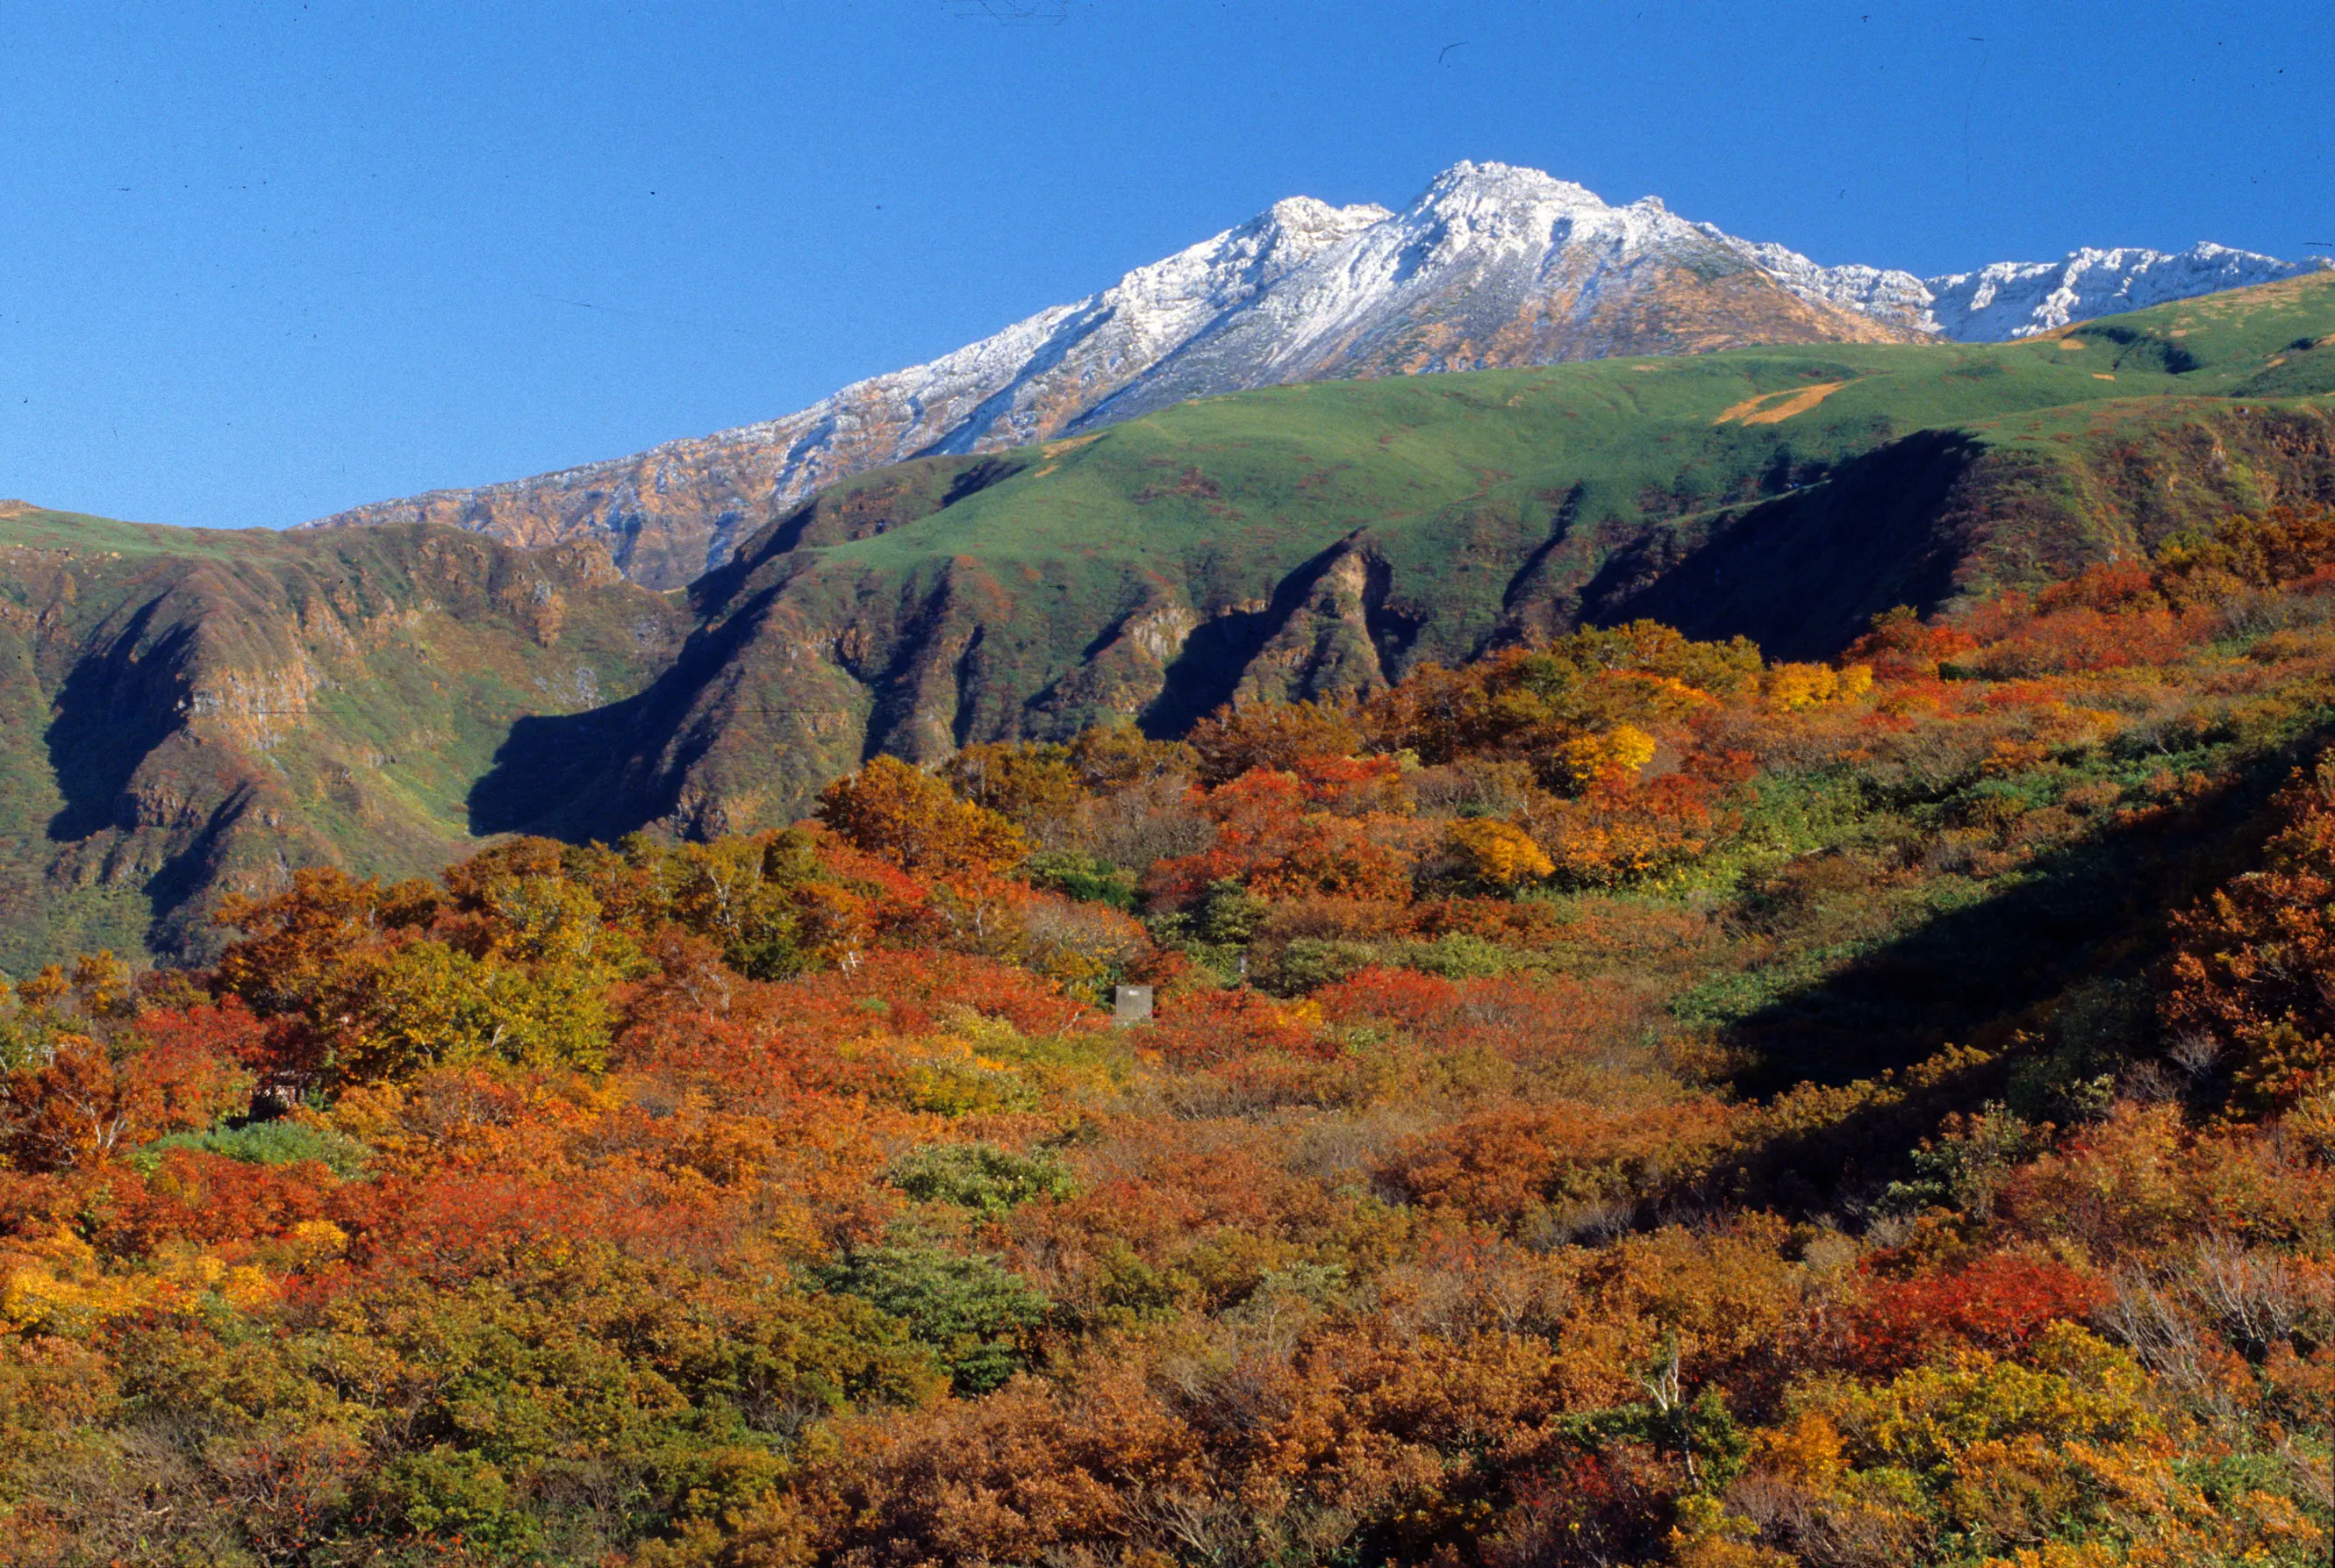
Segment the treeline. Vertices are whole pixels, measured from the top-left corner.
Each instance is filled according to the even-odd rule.
[[[1173,743],[1106,728],[1063,745],[968,746],[936,773],[879,758],[790,831],[704,844],[505,842],[426,882],[383,886],[319,868],[218,911],[237,937],[208,971],[131,973],[102,953],[21,981],[0,1000],[0,1563],[804,1564],[2147,1564],[2323,1562],[2335,1520],[2335,517],[2301,508],[1934,619],[1892,614],[1836,664],[1783,664],[1642,623],[1504,651],[1355,703],[1228,709]],[[1109,987],[1153,985],[1157,1019],[1113,1027]]]

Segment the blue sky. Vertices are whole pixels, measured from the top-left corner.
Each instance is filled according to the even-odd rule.
[[[278,527],[363,500],[523,475],[792,411],[848,381],[932,356],[1229,226],[1287,194],[1400,205],[1459,158],[1537,165],[1620,201],[1657,193],[1679,212],[1816,256],[1936,271],[2103,243],[2181,247],[2204,237],[2291,256],[2335,245],[2335,7],[2313,2],[1733,5],[1206,0],[766,0],[738,5],[345,5],[325,0],[107,6],[0,2],[0,495],[162,523]]]

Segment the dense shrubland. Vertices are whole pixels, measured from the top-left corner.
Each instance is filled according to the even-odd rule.
[[[13,986],[0,1023],[0,1563],[1212,1563],[2150,1564],[2323,1562],[2335,1520],[2335,518],[2285,509],[1937,621],[1889,615],[1838,665],[1780,664],[1642,622],[1426,672],[1364,703],[1227,710],[1176,743],[1105,729],[1065,745],[969,746],[937,775],[877,758],[792,830],[705,844],[505,842],[424,883],[382,886],[317,869],[218,912],[237,938],[212,970],[132,974],[102,953]],[[1157,987],[1157,1021],[1116,1030],[1100,1003],[1119,982]]]

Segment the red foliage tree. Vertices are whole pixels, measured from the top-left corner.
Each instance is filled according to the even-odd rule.
[[[1851,1365],[1867,1376],[1884,1377],[1959,1347],[2010,1355],[2023,1349],[2055,1321],[2080,1321],[2104,1298],[2103,1283],[2058,1263],[1997,1253],[1947,1272],[1874,1280],[1850,1320],[1847,1353]]]

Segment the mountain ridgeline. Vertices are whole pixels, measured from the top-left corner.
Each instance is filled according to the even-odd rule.
[[[881,750],[929,763],[972,740],[1064,736],[1113,719],[1174,734],[1224,702],[1373,692],[1429,660],[1448,663],[1582,624],[1656,618],[1703,637],[1746,634],[1777,656],[1828,655],[1897,604],[1929,610],[2146,552],[2177,532],[2283,501],[2335,501],[2335,275],[2316,274],[1994,344],[1804,341],[1682,356],[1284,385],[1168,407],[1057,440],[925,457],[848,478],[780,509],[683,593],[628,582],[592,533],[538,550],[433,524],[237,534],[140,527],[9,505],[0,515],[0,898],[12,910],[0,971],[97,946],[198,957],[215,941],[200,916],[223,891],[262,891],[311,861],[395,876],[433,868],[484,836],[518,831],[606,839],[639,828],[700,837],[789,822],[826,782]]]
[[[819,490],[867,470],[921,456],[989,454],[1086,433],[1193,399],[1287,383],[1549,364],[1615,356],[1698,353],[1750,345],[2013,340],[2098,316],[2308,273],[2317,267],[2206,244],[2175,255],[2141,249],[2081,250],[2053,263],[2008,263],[1926,280],[1898,269],[1822,266],[1778,244],[1754,244],[1671,213],[1657,198],[1613,207],[1582,187],[1526,168],[1461,162],[1400,212],[1294,198],[1075,303],[1050,308],[932,363],[872,377],[790,415],[535,478],[363,506],[314,526],[441,522],[529,547],[588,537],[603,541],[624,575],[650,587],[679,587],[727,561],[758,530]]]

